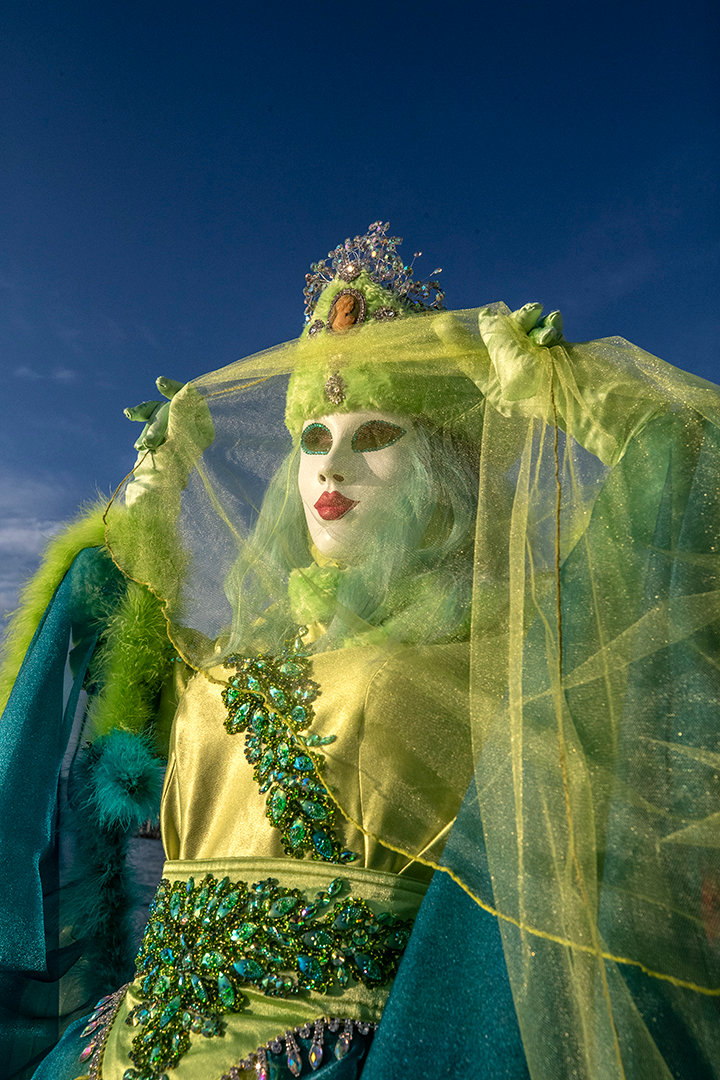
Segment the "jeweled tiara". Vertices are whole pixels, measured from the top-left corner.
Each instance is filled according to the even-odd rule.
[[[413,260],[423,254],[416,251],[411,264],[406,264],[396,248],[403,242],[401,237],[388,236],[389,223],[377,221],[370,225],[366,234],[347,239],[328,254],[327,258],[311,264],[303,293],[305,300],[305,321],[310,322],[318,300],[325,287],[337,278],[348,283],[353,281],[364,271],[379,285],[388,290],[399,303],[409,311],[419,311],[443,308],[444,293],[435,279],[424,282],[415,280],[413,274]],[[442,268],[435,268],[433,275],[439,274]]]

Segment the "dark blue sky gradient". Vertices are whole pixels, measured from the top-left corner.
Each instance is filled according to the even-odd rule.
[[[563,311],[569,340],[620,334],[681,367],[718,381],[718,353],[718,16],[711,2],[570,4],[386,3],[345,4],[123,3],[11,0],[0,11],[0,74],[5,98],[0,209],[0,345],[6,393],[0,444],[3,456],[0,608],[11,600],[17,575],[31,566],[42,536],[84,499],[114,486],[131,464],[137,429],[122,418],[122,406],[153,396],[156,375],[185,379],[296,334],[302,325],[302,288],[309,263],[380,217],[406,239],[406,253],[421,249],[420,277],[440,265],[449,308],[504,299],[512,308],[535,298]]]

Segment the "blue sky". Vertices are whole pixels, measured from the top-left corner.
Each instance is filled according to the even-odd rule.
[[[156,375],[185,379],[297,334],[302,324],[302,289],[308,264],[379,217],[389,222],[409,253],[421,249],[420,276],[441,265],[448,307],[466,307],[503,298],[513,308],[536,298],[563,311],[569,340],[620,334],[673,363],[718,381],[718,111],[718,16],[711,2],[574,4],[384,3],[306,5],[129,1],[119,6],[72,0],[7,0],[0,12],[3,145],[0,181],[0,351],[5,392],[0,437],[0,610],[12,605],[19,578],[33,568],[44,538],[84,500],[114,487],[132,463],[137,428],[122,417],[123,406],[153,396]]]

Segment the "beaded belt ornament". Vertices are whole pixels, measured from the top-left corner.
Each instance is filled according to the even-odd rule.
[[[309,678],[310,660],[304,649],[302,637],[308,630],[300,626],[295,640],[286,643],[279,657],[262,655],[250,658],[231,655],[224,665],[235,670],[221,696],[229,713],[223,724],[230,735],[245,733],[245,756],[254,769],[254,776],[261,793],[266,793],[266,814],[272,826],[279,830],[286,854],[299,858],[309,854],[314,860],[347,863],[358,859],[357,853],[343,849],[335,831],[336,808],[320,778],[324,758],[317,748],[335,741],[335,735],[305,734],[314,717],[313,703],[319,694],[318,684]]]
[[[126,984],[112,994],[106,996],[97,1002],[81,1034],[81,1039],[91,1035],[91,1040],[84,1048],[80,1056],[80,1063],[87,1064],[88,1070],[87,1080],[99,1080],[103,1053],[112,1023],[126,994],[129,984]]]
[[[270,1060],[286,1066],[293,1076],[300,1076],[304,1068],[303,1053],[304,1049],[308,1063],[313,1071],[317,1070],[325,1058],[328,1050],[325,1040],[329,1041],[333,1056],[339,1060],[349,1053],[354,1036],[360,1035],[366,1043],[371,1040],[377,1028],[376,1023],[366,1023],[349,1019],[344,1020],[319,1018],[314,1023],[301,1026],[259,1048],[246,1058],[238,1062],[220,1080],[242,1080],[241,1071],[255,1068],[256,1080],[270,1080]],[[308,1041],[310,1046],[305,1047],[301,1044]]]
[[[125,1022],[140,1029],[128,1054],[133,1065],[125,1071],[123,1080],[167,1080],[165,1070],[174,1068],[190,1047],[192,1034],[210,1038],[225,1034],[224,1014],[243,1012],[249,1003],[241,988],[250,985],[270,996],[290,997],[307,989],[324,993],[332,986],[346,987],[351,979],[375,988],[386,984],[393,979],[413,924],[388,912],[376,913],[366,901],[352,897],[339,898],[346,883],[338,877],[311,900],[300,889],[284,888],[272,877],[253,885],[207,876],[200,882],[161,882],[150,909],[150,916],[136,962],[136,978],[144,1000],[131,1010]],[[322,1059],[322,1042],[319,1038],[313,1060]],[[341,1052],[349,1038],[338,1037]]]

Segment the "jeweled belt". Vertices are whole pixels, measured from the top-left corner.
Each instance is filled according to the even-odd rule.
[[[395,975],[413,923],[387,911],[376,913],[366,900],[342,894],[348,883],[337,877],[312,898],[299,889],[280,886],[274,877],[253,884],[207,875],[200,881],[160,882],[136,962],[136,979],[144,999],[128,1015],[126,1022],[141,1029],[133,1039],[130,1057],[134,1067],[124,1073],[124,1080],[158,1080],[188,1052],[194,1033],[209,1038],[225,1033],[224,1014],[243,1012],[248,1003],[242,986],[253,986],[269,996],[289,997],[307,989],[324,993],[333,986],[345,987],[353,980],[374,988],[388,984]],[[100,1049],[100,1038],[94,1035],[95,1046]],[[89,1046],[84,1054],[95,1057]]]

